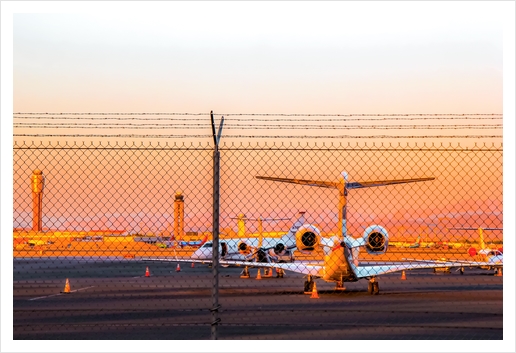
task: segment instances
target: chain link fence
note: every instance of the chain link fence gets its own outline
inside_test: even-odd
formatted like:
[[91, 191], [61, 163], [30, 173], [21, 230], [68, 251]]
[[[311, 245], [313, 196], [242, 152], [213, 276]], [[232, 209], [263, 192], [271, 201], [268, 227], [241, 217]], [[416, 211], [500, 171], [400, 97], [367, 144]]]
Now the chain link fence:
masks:
[[[218, 337], [225, 339], [256, 338], [275, 339], [499, 339], [503, 338], [502, 311], [503, 214], [502, 189], [502, 144], [484, 144], [466, 148], [456, 144], [445, 145], [369, 143], [346, 144], [249, 142], [220, 144], [219, 305]], [[213, 144], [95, 143], [17, 142], [13, 146], [13, 173], [14, 339], [206, 339], [211, 338], [213, 273], [211, 266], [213, 218]], [[366, 188], [367, 182], [427, 178], [423, 181]], [[331, 262], [337, 252], [346, 256], [341, 264]], [[299, 183], [276, 182], [273, 178], [294, 179]], [[363, 242], [360, 252], [351, 242]], [[345, 192], [338, 189], [342, 179], [346, 184]], [[338, 266], [338, 279], [330, 266]]]

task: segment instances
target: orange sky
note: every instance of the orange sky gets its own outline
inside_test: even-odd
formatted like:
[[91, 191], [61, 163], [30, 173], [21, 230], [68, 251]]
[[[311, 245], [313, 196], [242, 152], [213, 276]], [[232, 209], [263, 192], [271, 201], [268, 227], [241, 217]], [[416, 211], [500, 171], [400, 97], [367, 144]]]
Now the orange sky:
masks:
[[[351, 191], [349, 197], [350, 232], [356, 236], [372, 223], [384, 224], [392, 234], [396, 234], [401, 226], [407, 227], [410, 237], [421, 225], [431, 227], [434, 233], [442, 234], [446, 227], [458, 226], [477, 227], [501, 227], [503, 220], [502, 191], [502, 149], [473, 151], [463, 150], [392, 151], [378, 150], [369, 151], [346, 148], [329, 150], [321, 149], [297, 150], [293, 148], [270, 150], [245, 146], [221, 149], [221, 228], [236, 227], [236, 221], [231, 219], [241, 212], [251, 217], [295, 217], [298, 211], [307, 211], [307, 221], [320, 225], [325, 232], [333, 232], [337, 223], [338, 191], [332, 190], [256, 180], [257, 175], [336, 181], [341, 171], [348, 171], [351, 181], [360, 181], [434, 176], [436, 180], [428, 182]], [[155, 150], [149, 149], [80, 149], [76, 147], [50, 150], [15, 148], [14, 191], [15, 227], [27, 227], [31, 220], [30, 176], [32, 169], [41, 168], [46, 176], [44, 213], [47, 217], [46, 228], [124, 228], [130, 231], [161, 231], [173, 222], [173, 204], [175, 191], [182, 190], [185, 195], [186, 228], [193, 230], [211, 229], [211, 214], [212, 152], [206, 144], [204, 149]], [[269, 228], [288, 228], [291, 222], [283, 222]]]

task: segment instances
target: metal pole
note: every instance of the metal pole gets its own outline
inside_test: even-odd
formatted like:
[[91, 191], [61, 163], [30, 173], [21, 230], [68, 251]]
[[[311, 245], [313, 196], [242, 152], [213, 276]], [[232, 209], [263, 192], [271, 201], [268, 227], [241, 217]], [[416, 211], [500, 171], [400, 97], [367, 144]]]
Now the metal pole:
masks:
[[212, 306], [211, 339], [218, 340], [217, 330], [220, 320], [218, 317], [218, 311], [220, 307], [218, 300], [219, 294], [219, 278], [218, 274], [219, 260], [219, 213], [220, 191], [220, 154], [218, 148], [218, 140], [215, 134], [215, 129], [213, 115], [213, 111], [210, 112], [211, 117], [213, 132], [215, 147], [214, 145], [213, 160], [213, 228], [212, 232], [213, 236], [212, 257]]

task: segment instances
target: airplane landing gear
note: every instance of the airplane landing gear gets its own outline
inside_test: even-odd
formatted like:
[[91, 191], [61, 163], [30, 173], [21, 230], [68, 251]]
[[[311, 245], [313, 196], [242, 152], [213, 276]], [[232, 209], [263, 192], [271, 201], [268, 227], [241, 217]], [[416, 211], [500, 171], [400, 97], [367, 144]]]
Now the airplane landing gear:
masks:
[[312, 294], [314, 283], [313, 279], [311, 275], [307, 275], [307, 279], [304, 283], [304, 294]]
[[369, 280], [368, 287], [368, 293], [372, 295], [376, 295], [379, 294], [379, 284], [376, 280], [375, 277], [373, 277]]
[[279, 268], [276, 268], [276, 274], [277, 272], [276, 278], [283, 278], [284, 276], [284, 270]]
[[247, 266], [246, 265], [240, 276], [240, 278], [242, 278], [246, 279], [250, 278], [250, 276], [249, 271]]
[[342, 291], [346, 289], [343, 284], [343, 281], [337, 281], [336, 284], [335, 290], [338, 291]]

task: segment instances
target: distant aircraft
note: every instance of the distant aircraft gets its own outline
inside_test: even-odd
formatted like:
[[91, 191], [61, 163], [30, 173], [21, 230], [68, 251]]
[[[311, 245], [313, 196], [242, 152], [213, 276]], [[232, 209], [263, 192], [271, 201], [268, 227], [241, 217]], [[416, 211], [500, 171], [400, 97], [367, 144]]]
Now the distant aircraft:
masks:
[[[479, 235], [479, 243], [480, 249], [477, 251], [476, 247], [472, 247], [468, 250], [468, 254], [473, 257], [479, 262], [473, 261], [465, 262], [473, 266], [476, 265], [479, 267], [489, 270], [493, 269], [497, 272], [499, 268], [503, 268], [503, 247], [499, 249], [491, 249], [486, 246], [484, 240], [484, 236], [483, 232], [486, 230], [503, 230], [503, 228], [496, 228], [480, 227], [476, 228], [470, 227], [455, 227], [447, 229], [451, 230], [477, 230]], [[482, 265], [477, 265], [480, 263]]]
[[32, 247], [36, 246], [40, 246], [49, 244], [53, 244], [50, 242], [42, 240], [38, 240], [30, 239], [27, 243]]
[[194, 241], [178, 241], [177, 244], [181, 247], [200, 247], [207, 242], [208, 238], [208, 235], [206, 235], [202, 240]]
[[[315, 229], [299, 229], [295, 234], [296, 248], [301, 251], [311, 253], [319, 249], [323, 250], [325, 254], [323, 264], [289, 263], [277, 263], [269, 264], [268, 267], [300, 273], [307, 275], [307, 280], [305, 284], [305, 292], [309, 292], [313, 286], [313, 278], [321, 278], [328, 282], [336, 282], [338, 290], [343, 288], [343, 282], [353, 282], [362, 279], [369, 279], [368, 292], [372, 294], [379, 294], [379, 287], [377, 276], [410, 269], [435, 268], [444, 266], [442, 262], [391, 262], [381, 265], [359, 264], [359, 248], [365, 248], [368, 253], [375, 255], [384, 254], [388, 247], [388, 234], [384, 227], [377, 225], [372, 225], [366, 228], [361, 238], [355, 238], [347, 234], [347, 195], [350, 190], [364, 188], [434, 180], [434, 177], [424, 178], [355, 182], [348, 182], [348, 176], [347, 172], [342, 172], [338, 182], [281, 178], [257, 176], [257, 179], [336, 189], [339, 190], [340, 199], [339, 204], [339, 222], [341, 230], [341, 236], [332, 242], [325, 241]], [[260, 263], [221, 260], [221, 264], [263, 267]], [[464, 265], [458, 262], [444, 262], [447, 267], [459, 267]]]
[[414, 243], [408, 246], [410, 247], [407, 248], [419, 248], [420, 246], [421, 237], [419, 234], [418, 237], [415, 243]]
[[[472, 246], [467, 253], [476, 259], [474, 261], [452, 260], [450, 261], [457, 263], [462, 263], [462, 266], [458, 269], [462, 275], [464, 273], [464, 267], [475, 267], [490, 270], [494, 269], [496, 274], [503, 269], [503, 254], [501, 249], [491, 249], [487, 247], [484, 242], [483, 231], [486, 230], [503, 230], [503, 228], [482, 228], [460, 227], [447, 228], [450, 230], [478, 230], [479, 234], [479, 244], [481, 249], [478, 251]], [[429, 262], [434, 263], [448, 263], [449, 261], [445, 258], [437, 260], [426, 260], [408, 259], [407, 257], [406, 261], [413, 261], [421, 263], [425, 263]], [[450, 267], [444, 265], [434, 269], [434, 272], [441, 272], [450, 273]]]

